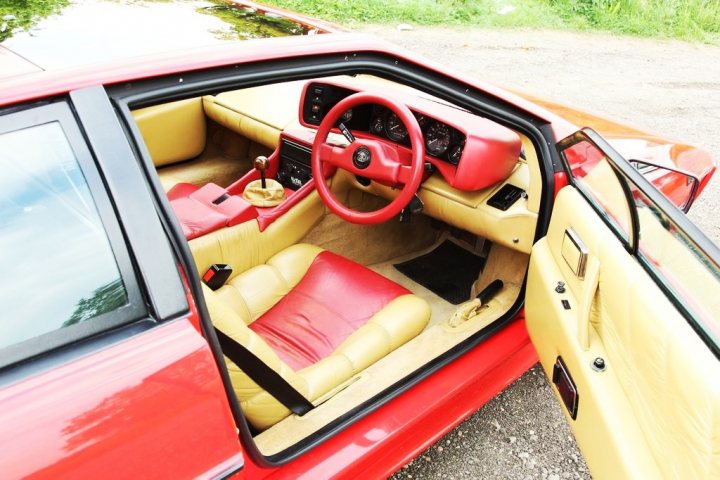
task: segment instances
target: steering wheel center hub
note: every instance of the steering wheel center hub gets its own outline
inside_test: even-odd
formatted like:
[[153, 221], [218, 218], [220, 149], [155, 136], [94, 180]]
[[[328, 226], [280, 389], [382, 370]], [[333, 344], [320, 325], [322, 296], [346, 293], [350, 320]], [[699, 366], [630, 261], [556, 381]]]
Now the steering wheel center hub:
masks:
[[366, 146], [362, 146], [357, 148], [353, 154], [353, 163], [356, 168], [361, 169], [365, 169], [371, 164], [372, 156], [370, 151]]

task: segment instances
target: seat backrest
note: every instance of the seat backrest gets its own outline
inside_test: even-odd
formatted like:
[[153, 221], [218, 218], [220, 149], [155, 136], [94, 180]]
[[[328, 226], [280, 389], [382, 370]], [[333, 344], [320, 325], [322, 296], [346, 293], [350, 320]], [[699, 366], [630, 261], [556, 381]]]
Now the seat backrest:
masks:
[[136, 110], [132, 112], [134, 118], [142, 134], [154, 165], [158, 168], [194, 158], [201, 154], [205, 147], [206, 141], [206, 122], [201, 97], [189, 99], [157, 105]]

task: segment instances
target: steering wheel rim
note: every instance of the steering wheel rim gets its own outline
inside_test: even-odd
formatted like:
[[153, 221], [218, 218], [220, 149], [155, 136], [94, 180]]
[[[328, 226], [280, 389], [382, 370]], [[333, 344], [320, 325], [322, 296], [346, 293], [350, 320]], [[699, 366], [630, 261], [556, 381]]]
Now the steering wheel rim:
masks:
[[[424, 167], [424, 142], [419, 124], [407, 106], [389, 97], [383, 97], [372, 93], [358, 92], [340, 101], [328, 112], [319, 125], [312, 148], [311, 159], [311, 168], [316, 188], [321, 198], [331, 211], [346, 221], [361, 224], [372, 224], [384, 222], [399, 214], [402, 209], [407, 206], [418, 189], [422, 180]], [[400, 162], [395, 149], [390, 147], [381, 140], [367, 139], [357, 139], [346, 147], [338, 147], [326, 142], [328, 135], [338, 119], [348, 109], [367, 103], [374, 103], [385, 107], [397, 115], [408, 131], [411, 147], [411, 165], [407, 166]], [[342, 204], [333, 194], [325, 181], [324, 167], [327, 162], [352, 173], [376, 180], [403, 185], [399, 195], [383, 208], [369, 212], [363, 212], [352, 209]], [[357, 162], [358, 150], [365, 149], [368, 157], [367, 164]]]

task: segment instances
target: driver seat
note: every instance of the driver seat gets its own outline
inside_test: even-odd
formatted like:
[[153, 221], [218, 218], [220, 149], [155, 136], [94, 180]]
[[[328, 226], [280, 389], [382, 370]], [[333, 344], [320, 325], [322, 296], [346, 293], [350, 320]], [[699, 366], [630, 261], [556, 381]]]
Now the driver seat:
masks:
[[[298, 244], [281, 251], [264, 263], [239, 274], [215, 291], [204, 286], [205, 298], [212, 321], [217, 328], [252, 352], [311, 402], [316, 400], [419, 334], [430, 320], [430, 307], [425, 301], [394, 282], [348, 259], [309, 244]], [[257, 430], [264, 430], [291, 414], [288, 409], [244, 374], [241, 369], [225, 356], [225, 361], [235, 392], [247, 419]]]

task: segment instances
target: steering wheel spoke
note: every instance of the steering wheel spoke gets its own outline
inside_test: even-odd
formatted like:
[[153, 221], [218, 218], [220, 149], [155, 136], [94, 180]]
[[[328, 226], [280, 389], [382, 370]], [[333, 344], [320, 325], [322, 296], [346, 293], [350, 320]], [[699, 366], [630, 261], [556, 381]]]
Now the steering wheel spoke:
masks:
[[409, 183], [412, 179], [413, 171], [411, 166], [404, 165], [400, 165], [397, 171], [397, 175], [396, 182], [398, 183], [405, 184]]
[[319, 147], [319, 153], [321, 161], [341, 168], [347, 168], [348, 163], [346, 147], [343, 147], [326, 142], [323, 142]]

